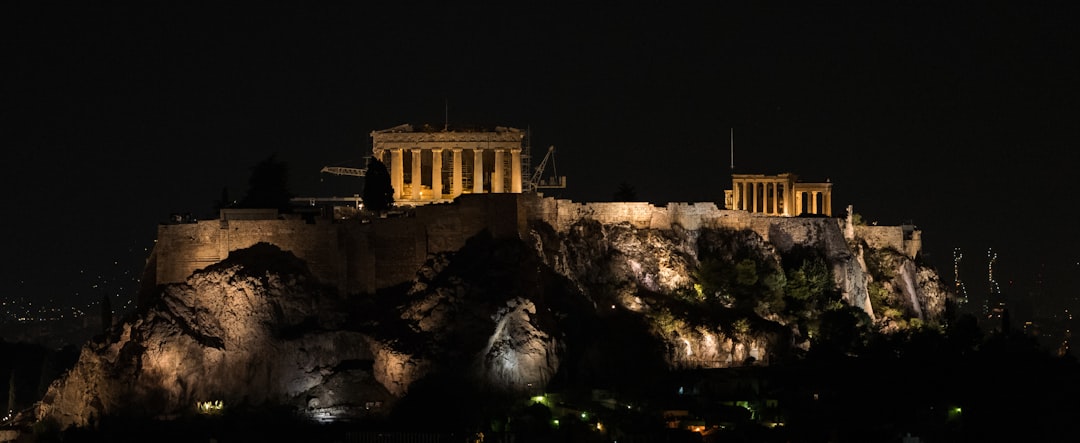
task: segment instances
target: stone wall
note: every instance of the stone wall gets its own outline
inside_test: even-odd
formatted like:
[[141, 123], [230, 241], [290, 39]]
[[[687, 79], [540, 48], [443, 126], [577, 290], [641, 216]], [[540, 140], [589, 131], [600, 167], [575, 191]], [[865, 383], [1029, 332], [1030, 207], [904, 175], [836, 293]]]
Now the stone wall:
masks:
[[862, 239], [869, 247], [877, 249], [890, 248], [906, 254], [904, 230], [901, 226], [875, 226], [862, 225], [854, 227], [856, 238]]
[[744, 211], [721, 210], [712, 202], [684, 203], [670, 203], [665, 206], [656, 206], [646, 202], [615, 202], [579, 203], [568, 200], [558, 200], [550, 198], [537, 198], [541, 200], [533, 204], [536, 209], [529, 213], [531, 217], [547, 222], [560, 232], [565, 232], [570, 226], [584, 219], [594, 220], [604, 224], [628, 223], [637, 229], [651, 229], [668, 230], [677, 225], [689, 230], [695, 230], [703, 227], [743, 229], [749, 228], [751, 215]]
[[[846, 249], [841, 234], [843, 220], [823, 217], [779, 217], [720, 209], [712, 202], [671, 203], [663, 207], [641, 202], [580, 203], [528, 194], [479, 194], [462, 196], [450, 203], [423, 205], [395, 217], [345, 220], [254, 219], [231, 217], [194, 223], [161, 225], [151, 261], [157, 285], [182, 282], [195, 271], [225, 259], [231, 251], [249, 247], [259, 242], [271, 243], [305, 260], [316, 277], [346, 293], [368, 293], [412, 280], [417, 270], [431, 254], [460, 250], [470, 238], [486, 230], [495, 238], [526, 237], [529, 220], [545, 222], [560, 232], [565, 232], [577, 222], [587, 219], [606, 224], [628, 223], [638, 229], [670, 230], [677, 226], [691, 231], [703, 228], [753, 230], [783, 251], [797, 244], [825, 247], [829, 250]], [[901, 251], [908, 251], [903, 228], [894, 226], [856, 226], [855, 234], [873, 248], [891, 247]]]
[[421, 206], [398, 217], [335, 221], [317, 218], [313, 220], [228, 218], [190, 223], [160, 225], [152, 259], [156, 284], [181, 283], [195, 271], [224, 260], [231, 251], [247, 248], [259, 242], [271, 243], [304, 259], [316, 277], [346, 293], [370, 292], [410, 280], [430, 254], [459, 250], [467, 239], [485, 230], [495, 237], [519, 236], [527, 227], [528, 207], [519, 203], [518, 194], [483, 194], [463, 196], [452, 203]]

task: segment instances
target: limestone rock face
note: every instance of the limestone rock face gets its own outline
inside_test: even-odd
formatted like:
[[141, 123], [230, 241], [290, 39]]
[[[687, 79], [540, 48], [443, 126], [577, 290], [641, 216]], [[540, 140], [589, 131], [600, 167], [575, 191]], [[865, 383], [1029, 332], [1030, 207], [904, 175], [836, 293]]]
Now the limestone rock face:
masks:
[[[372, 340], [367, 335], [347, 330], [336, 299], [323, 293], [296, 258], [269, 245], [258, 245], [190, 277], [186, 284], [167, 287], [157, 304], [132, 321], [124, 324], [109, 339], [86, 344], [74, 369], [51, 386], [39, 407], [38, 416], [55, 418], [62, 426], [84, 426], [105, 415], [168, 417], [194, 412], [198, 402], [220, 402], [228, 408], [292, 405], [315, 414], [336, 408], [337, 412], [392, 399], [389, 392], [372, 376], [372, 366], [386, 365], [372, 351]], [[343, 379], [350, 380], [332, 392], [326, 388]]]
[[498, 310], [494, 317], [495, 329], [476, 361], [478, 368], [476, 375], [489, 384], [504, 392], [527, 392], [531, 386], [545, 386], [553, 377], [558, 368], [559, 358], [557, 353], [559, 344], [551, 335], [539, 329], [532, 320], [537, 314], [535, 305], [529, 300], [516, 298], [507, 302], [506, 306]]
[[868, 253], [866, 266], [872, 273], [877, 274], [877, 280], [869, 279], [882, 287], [888, 296], [883, 298], [884, 306], [874, 307], [877, 311], [885, 310], [888, 318], [880, 319], [884, 330], [889, 331], [895, 330], [897, 321], [903, 318], [917, 319], [922, 322], [932, 322], [944, 316], [946, 302], [950, 292], [935, 270], [920, 265], [914, 260], [896, 251], [888, 250], [876, 250]]
[[484, 391], [506, 393], [521, 392], [546, 386], [559, 369], [559, 356], [563, 343], [559, 336], [560, 326], [552, 309], [565, 312], [562, 306], [581, 296], [563, 278], [543, 267], [534, 254], [517, 241], [497, 241], [485, 237], [476, 239], [459, 252], [434, 256], [421, 269], [399, 308], [401, 318], [409, 328], [402, 336], [399, 349], [411, 349], [412, 357], [431, 361], [430, 372], [440, 375], [451, 373]]
[[[797, 348], [806, 351], [820, 312], [856, 307], [873, 319], [896, 314], [898, 305], [911, 317], [930, 322], [943, 314], [947, 291], [935, 272], [894, 251], [880, 251], [846, 239], [833, 219], [757, 220], [776, 224], [768, 229], [673, 228], [661, 230], [584, 219], [560, 231], [542, 222], [531, 223], [523, 240], [482, 233], [470, 238], [460, 250], [430, 255], [412, 279], [372, 294], [339, 294], [318, 284], [296, 256], [264, 243], [231, 254], [228, 259], [191, 275], [185, 283], [164, 287], [157, 302], [112, 331], [110, 337], [87, 344], [75, 368], [52, 385], [38, 408], [38, 418], [53, 418], [65, 426], [85, 426], [106, 415], [170, 417], [194, 413], [199, 402], [221, 402], [225, 408], [290, 407], [317, 420], [382, 416], [413, 398], [437, 398], [450, 386], [459, 386], [457, 393], [489, 392], [501, 395], [540, 391], [553, 385], [640, 384], [640, 380], [671, 370], [767, 364]], [[873, 306], [871, 285], [879, 299], [889, 301], [891, 308]]]

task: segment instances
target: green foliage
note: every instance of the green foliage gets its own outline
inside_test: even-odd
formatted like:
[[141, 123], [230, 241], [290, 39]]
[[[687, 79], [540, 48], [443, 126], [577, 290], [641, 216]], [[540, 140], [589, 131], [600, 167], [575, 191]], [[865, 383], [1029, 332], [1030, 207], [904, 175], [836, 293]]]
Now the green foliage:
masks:
[[818, 330], [814, 337], [813, 346], [818, 351], [827, 353], [846, 354], [857, 353], [867, 342], [872, 332], [872, 322], [864, 311], [858, 308], [847, 306], [837, 309], [830, 309], [821, 314]]
[[750, 321], [746, 318], [740, 318], [732, 323], [732, 329], [736, 334], [745, 335], [749, 333], [751, 328]]
[[675, 317], [668, 308], [663, 308], [656, 312], [652, 317], [654, 327], [666, 335], [670, 335], [679, 329], [687, 327], [686, 326], [685, 322], [681, 319]]
[[784, 290], [787, 295], [797, 300], [804, 301], [811, 300], [822, 297], [832, 286], [832, 274], [821, 257], [812, 257], [804, 260], [798, 267], [788, 271], [786, 283]]
[[719, 260], [711, 258], [706, 258], [701, 261], [698, 267], [694, 272], [694, 277], [696, 281], [695, 286], [701, 297], [707, 300], [716, 300], [721, 294], [729, 292], [729, 283], [731, 278], [729, 269]]
[[735, 281], [738, 285], [746, 287], [753, 286], [758, 282], [757, 265], [752, 259], [744, 259], [736, 264], [735, 269]]
[[756, 311], [760, 313], [771, 313], [780, 312], [785, 308], [784, 289], [788, 280], [782, 271], [772, 269], [751, 258], [746, 258], [738, 261], [732, 266], [714, 258], [704, 258], [694, 274], [696, 280], [695, 287], [703, 300], [719, 304], [724, 307], [747, 311]]
[[892, 254], [898, 254], [894, 251], [888, 250], [872, 250], [864, 256], [868, 271], [874, 280], [879, 281], [886, 281], [895, 278], [895, 270], [889, 265]]
[[852, 216], [852, 224], [856, 226], [865, 226], [866, 224], [865, 220], [864, 219], [861, 214], [857, 213], [853, 213]]
[[362, 195], [365, 207], [369, 210], [374, 211], [384, 211], [390, 209], [394, 203], [394, 190], [391, 184], [390, 175], [384, 163], [373, 157], [369, 159], [365, 177], [365, 183]]
[[876, 281], [870, 281], [867, 288], [871, 304], [876, 310], [889, 307], [889, 292], [884, 285]]

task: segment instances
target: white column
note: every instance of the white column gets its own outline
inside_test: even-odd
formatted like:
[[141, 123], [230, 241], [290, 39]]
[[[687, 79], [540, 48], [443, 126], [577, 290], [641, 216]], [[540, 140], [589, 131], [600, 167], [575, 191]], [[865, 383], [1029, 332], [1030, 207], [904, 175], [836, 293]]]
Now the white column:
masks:
[[726, 209], [732, 209], [736, 210], [739, 209], [739, 204], [740, 200], [739, 196], [740, 190], [737, 182], [733, 180], [732, 185], [732, 203], [731, 207]]
[[789, 216], [795, 215], [792, 213], [793, 207], [793, 195], [791, 183], [790, 181], [785, 181], [783, 191], [784, 197], [784, 215]]
[[483, 193], [483, 151], [479, 149], [473, 149], [474, 155], [474, 164], [473, 193], [476, 194]]
[[462, 194], [462, 189], [463, 185], [461, 148], [452, 148], [453, 156], [452, 162], [453, 166], [451, 192], [453, 199]]
[[432, 186], [433, 200], [439, 200], [443, 198], [442, 185], [442, 153], [443, 149], [439, 148], [434, 148], [432, 151]]
[[511, 150], [511, 193], [522, 193], [521, 161], [521, 149], [515, 148]]
[[504, 149], [496, 149], [495, 152], [494, 168], [492, 178], [491, 189], [492, 193], [500, 193], [504, 192]]
[[779, 182], [772, 182], [773, 190], [773, 206], [772, 211], [773, 215], [779, 215], [779, 200], [780, 196], [779, 187]]
[[421, 196], [422, 183], [421, 170], [421, 154], [422, 150], [418, 148], [411, 149], [412, 155], [412, 168], [411, 185], [411, 200], [420, 200]]
[[752, 192], [751, 205], [751, 210], [748, 212], [754, 213], [757, 209], [757, 198], [758, 200], [757, 191], [757, 185], [758, 185], [756, 181], [752, 181], [752, 187], [751, 194]]
[[748, 193], [749, 191], [745, 180], [740, 182], [740, 208], [738, 209], [744, 210], [748, 210], [748, 204], [747, 206], [748, 198]]
[[393, 188], [394, 196], [394, 200], [400, 200], [402, 197], [404, 183], [403, 172], [403, 151], [400, 147], [395, 149], [391, 149], [391, 160], [390, 164], [391, 184]]
[[824, 214], [828, 216], [832, 216], [831, 211], [831, 192], [832, 191], [828, 190], [824, 192], [823, 203], [824, 207], [823, 210]]
[[818, 214], [818, 209], [817, 200], [818, 192], [816, 191], [812, 191], [810, 195], [811, 195], [811, 209], [810, 213], [813, 214]]

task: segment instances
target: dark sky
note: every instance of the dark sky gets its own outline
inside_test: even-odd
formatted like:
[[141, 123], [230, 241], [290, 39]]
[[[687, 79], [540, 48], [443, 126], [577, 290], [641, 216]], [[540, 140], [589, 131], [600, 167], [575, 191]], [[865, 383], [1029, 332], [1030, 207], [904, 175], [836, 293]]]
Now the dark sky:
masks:
[[292, 190], [298, 195], [348, 195], [359, 190], [359, 182], [318, 173], [323, 165], [359, 166], [370, 151], [369, 132], [405, 123], [494, 124], [530, 129], [536, 153], [556, 145], [555, 167], [571, 186], [560, 195], [580, 201], [608, 200], [623, 181], [649, 201], [721, 201], [730, 183], [728, 128], [734, 128], [736, 171], [748, 173], [793, 172], [808, 180], [832, 180], [835, 214], [850, 204], [867, 219], [885, 224], [912, 222], [924, 231], [925, 251], [947, 281], [952, 282], [952, 248], [963, 248], [970, 271], [964, 277], [970, 292], [986, 292], [986, 248], [999, 250], [997, 277], [1007, 292], [1028, 293], [1041, 281], [1044, 300], [1076, 297], [1080, 256], [1075, 231], [1078, 199], [1073, 190], [1078, 134], [1078, 10], [1072, 2], [957, 4], [946, 2], [868, 2], [774, 5], [752, 2], [690, 6], [609, 4], [556, 7], [538, 3], [529, 6], [369, 5], [265, 4], [192, 6], [185, 2], [72, 2], [13, 1], [0, 5], [3, 100], [2, 154], [6, 267], [0, 271], [2, 294], [44, 300], [98, 297], [86, 284], [140, 266], [159, 224], [175, 211], [208, 218], [226, 186], [234, 199], [243, 196], [250, 167], [273, 154], [290, 165]]

